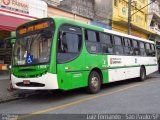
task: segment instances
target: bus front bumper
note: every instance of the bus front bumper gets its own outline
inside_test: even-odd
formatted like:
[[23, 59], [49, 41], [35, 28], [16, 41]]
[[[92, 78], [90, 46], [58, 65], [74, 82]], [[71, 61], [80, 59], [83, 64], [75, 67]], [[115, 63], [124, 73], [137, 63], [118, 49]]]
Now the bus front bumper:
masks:
[[[11, 80], [13, 88], [18, 89], [34, 90], [51, 90], [58, 89], [58, 83], [57, 74], [45, 73], [47, 74], [40, 76], [42, 77], [32, 78], [19, 78], [15, 77], [12, 73], [11, 77]], [[28, 81], [28, 84], [27, 85], [23, 83], [25, 82], [23, 81]]]

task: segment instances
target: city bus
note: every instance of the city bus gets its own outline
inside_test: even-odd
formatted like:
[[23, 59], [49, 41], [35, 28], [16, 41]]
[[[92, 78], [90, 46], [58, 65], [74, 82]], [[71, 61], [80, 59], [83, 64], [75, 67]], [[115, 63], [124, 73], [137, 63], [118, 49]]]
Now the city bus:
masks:
[[24, 24], [18, 27], [16, 31], [16, 41], [14, 47], [12, 64], [11, 75], [11, 79], [13, 88], [17, 89], [38, 90], [53, 90], [57, 89], [62, 90], [69, 90], [83, 87], [87, 88], [88, 92], [93, 94], [99, 92], [102, 84], [104, 84], [133, 78], [137, 78], [142, 81], [146, 80], [146, 76], [158, 70], [158, 68], [156, 55], [155, 42], [133, 36], [109, 30], [75, 21], [64, 18], [52, 17], [54, 18], [45, 18], [32, 21]]

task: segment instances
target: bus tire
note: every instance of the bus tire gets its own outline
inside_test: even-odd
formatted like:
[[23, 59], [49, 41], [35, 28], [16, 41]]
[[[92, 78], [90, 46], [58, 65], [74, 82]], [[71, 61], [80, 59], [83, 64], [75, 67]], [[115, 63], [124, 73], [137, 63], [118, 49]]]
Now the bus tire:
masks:
[[144, 67], [141, 67], [140, 70], [140, 79], [139, 77], [140, 81], [142, 81], [146, 80], [146, 71]]
[[99, 92], [101, 87], [101, 78], [99, 74], [97, 73], [99, 72], [93, 71], [89, 74], [88, 85], [88, 92], [91, 94], [95, 94]]

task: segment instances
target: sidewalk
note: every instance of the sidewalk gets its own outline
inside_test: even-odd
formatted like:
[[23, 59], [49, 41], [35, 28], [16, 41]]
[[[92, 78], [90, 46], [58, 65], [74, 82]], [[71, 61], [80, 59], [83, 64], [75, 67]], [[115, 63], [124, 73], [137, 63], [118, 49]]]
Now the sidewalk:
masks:
[[30, 94], [32, 94], [35, 92], [33, 91], [22, 90], [18, 90], [8, 91], [7, 88], [9, 88], [10, 80], [9, 74], [5, 73], [2, 73], [1, 71], [0, 76], [0, 103], [13, 100], [17, 99], [22, 98]]
[[[9, 87], [10, 80], [9, 79], [9, 75], [5, 74], [5, 75], [0, 74], [1, 75], [0, 78], [0, 103], [13, 100], [26, 97], [27, 96], [34, 94], [36, 94], [36, 93], [35, 91], [21, 90], [15, 90], [11, 92], [6, 89]], [[155, 77], [158, 78], [156, 77], [160, 78], [160, 74], [157, 72], [155, 73], [154, 73], [148, 76], [148, 77], [155, 78]]]
[[9, 72], [7, 71], [0, 71], [0, 81], [3, 80], [9, 80], [10, 79]]
[[[10, 80], [9, 79], [7, 80], [8, 79], [2, 80], [1, 76], [0, 79], [1, 77], [0, 84], [0, 103], [5, 101], [12, 100], [19, 98], [19, 95], [17, 94], [19, 94], [17, 90], [13, 91], [14, 92], [10, 92], [6, 89], [9, 87]], [[4, 76], [3, 78], [5, 78]]]
[[9, 80], [10, 78], [8, 74], [7, 75], [3, 75], [1, 76], [0, 74], [0, 81]]

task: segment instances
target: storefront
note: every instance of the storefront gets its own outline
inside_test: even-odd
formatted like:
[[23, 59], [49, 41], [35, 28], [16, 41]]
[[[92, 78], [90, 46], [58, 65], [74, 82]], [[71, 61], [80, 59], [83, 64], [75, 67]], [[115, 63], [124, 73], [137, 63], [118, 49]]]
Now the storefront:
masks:
[[[12, 38], [14, 34], [15, 35], [13, 31], [15, 31], [17, 26], [18, 26], [26, 22], [39, 18], [47, 17], [47, 4], [44, 2], [40, 0], [0, 0], [0, 64], [5, 64], [10, 64], [11, 58], [11, 52], [12, 46], [10, 43], [9, 38]], [[6, 69], [6, 67], [2, 67], [2, 65], [1, 65], [0, 70], [3, 68]]]

